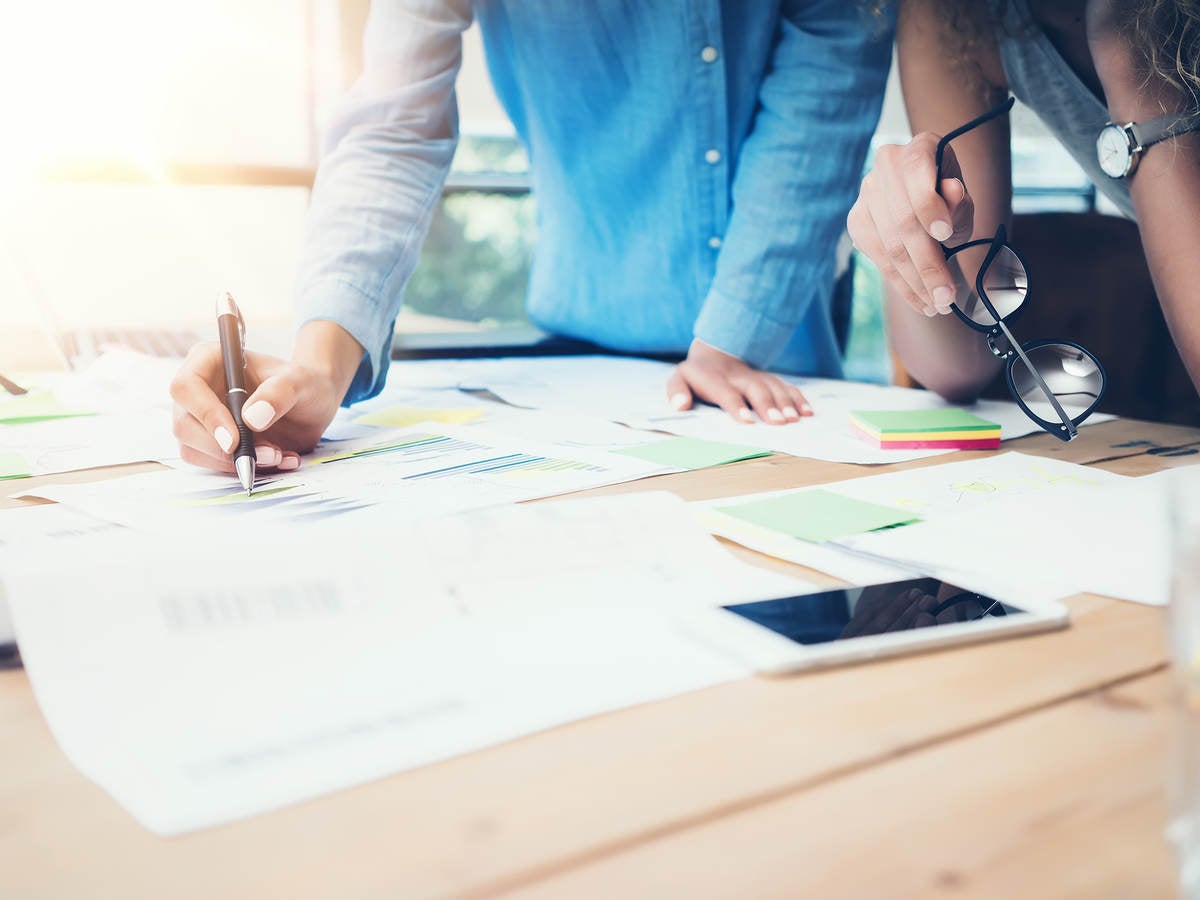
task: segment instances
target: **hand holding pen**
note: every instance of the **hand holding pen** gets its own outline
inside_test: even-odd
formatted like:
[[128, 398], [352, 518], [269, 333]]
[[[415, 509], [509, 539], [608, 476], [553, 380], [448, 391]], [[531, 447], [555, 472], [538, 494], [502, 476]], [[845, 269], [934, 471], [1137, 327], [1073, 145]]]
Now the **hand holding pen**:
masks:
[[[300, 467], [300, 454], [311, 451], [335, 415], [363, 353], [362, 347], [332, 322], [318, 321], [307, 323], [297, 335], [293, 360], [244, 350], [244, 365], [240, 370], [248, 397], [243, 397], [239, 424], [226, 403], [227, 386], [236, 382], [227, 378], [226, 361], [219, 341], [195, 344], [172, 382], [171, 395], [175, 402], [173, 431], [179, 443], [181, 458], [187, 463], [224, 472], [236, 472], [233, 454], [239, 447], [240, 425], [247, 426], [253, 437], [257, 474], [265, 470], [290, 471]], [[330, 365], [330, 345], [337, 347], [345, 364]], [[224, 309], [224, 295], [218, 301], [219, 312]]]

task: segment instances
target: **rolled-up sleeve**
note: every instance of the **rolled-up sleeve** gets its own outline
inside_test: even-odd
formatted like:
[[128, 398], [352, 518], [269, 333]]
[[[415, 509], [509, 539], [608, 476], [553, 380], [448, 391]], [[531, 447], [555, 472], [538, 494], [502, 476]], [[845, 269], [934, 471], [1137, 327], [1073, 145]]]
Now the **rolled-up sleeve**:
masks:
[[879, 118], [891, 57], [894, 11], [888, 8], [877, 23], [848, 0], [785, 3], [770, 67], [763, 80], [752, 130], [742, 145], [732, 189], [733, 204], [714, 279], [694, 327], [696, 338], [761, 368], [775, 360], [814, 301], [827, 302], [833, 279], [836, 248], [858, 187], [870, 140]]
[[384, 385], [390, 353], [391, 336], [404, 288], [416, 263], [457, 144], [458, 124], [454, 85], [461, 62], [461, 34], [472, 22], [469, 0], [374, 0], [364, 34], [364, 72], [344, 98], [326, 132], [305, 233], [296, 296], [297, 323], [328, 319], [346, 329], [365, 349], [364, 358], [343, 402], [347, 404], [376, 394]]

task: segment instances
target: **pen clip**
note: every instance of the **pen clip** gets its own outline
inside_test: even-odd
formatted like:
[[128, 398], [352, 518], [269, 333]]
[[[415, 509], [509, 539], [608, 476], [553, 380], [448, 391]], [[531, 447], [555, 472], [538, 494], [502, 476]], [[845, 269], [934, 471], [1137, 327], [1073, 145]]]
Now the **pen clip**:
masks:
[[240, 349], [244, 351], [245, 343], [245, 322], [239, 307], [230, 293], [226, 291], [218, 295], [216, 310], [218, 321], [223, 316], [233, 316], [237, 324]]

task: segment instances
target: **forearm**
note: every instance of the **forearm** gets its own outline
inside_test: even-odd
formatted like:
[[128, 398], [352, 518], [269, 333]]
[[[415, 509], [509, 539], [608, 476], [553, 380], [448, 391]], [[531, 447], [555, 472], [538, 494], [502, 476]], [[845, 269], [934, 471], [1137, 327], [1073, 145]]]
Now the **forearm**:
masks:
[[325, 320], [313, 320], [304, 324], [297, 333], [292, 356], [293, 362], [318, 373], [329, 379], [336, 389], [338, 397], [345, 397], [355, 375], [363, 361], [365, 353], [364, 347], [348, 332], [336, 323]]
[[889, 340], [908, 374], [924, 387], [953, 402], [971, 402], [998, 373], [1001, 364], [989, 350], [982, 334], [968, 328], [953, 315], [927, 317], [916, 311], [905, 300], [889, 293], [886, 303]]
[[[905, 104], [913, 133], [945, 134], [989, 109], [1004, 93], [1002, 69], [994, 42], [981, 42], [974, 52], [984, 83], [979, 89], [966, 83], [955, 64], [963, 48], [949, 41], [935, 6], [926, 0], [905, 0], [899, 19], [897, 53]], [[924, 316], [902, 298], [889, 292], [887, 303], [889, 338], [904, 368], [923, 386], [953, 401], [971, 401], [998, 373], [1000, 363], [989, 350], [983, 335], [967, 327], [954, 315]], [[1011, 220], [1011, 161], [1007, 120], [1001, 117], [962, 136], [953, 142], [953, 152], [961, 170], [961, 179], [973, 200], [972, 239], [991, 238], [998, 226]]]
[[373, 4], [365, 35], [365, 70], [341, 104], [328, 132], [313, 191], [297, 283], [296, 308], [297, 322], [323, 321], [336, 324], [360, 346], [359, 367], [349, 381], [348, 403], [371, 396], [382, 388], [386, 374], [392, 330], [405, 285], [417, 262], [458, 138], [454, 85], [461, 60], [461, 33], [472, 21], [468, 0], [381, 0]]
[[827, 296], [833, 281], [833, 261], [880, 109], [891, 53], [889, 22], [874, 28], [854, 4], [827, 0], [785, 12], [770, 67], [759, 89], [759, 105], [750, 134], [742, 144], [732, 191], [733, 203], [711, 290], [695, 327], [696, 338], [758, 366], [768, 366], [789, 339], [815, 299]]
[[1130, 191], [1155, 289], [1176, 346], [1194, 384], [1200, 390], [1200, 293], [1200, 174], [1200, 135], [1193, 134], [1179, 137], [1148, 149], [1131, 180]]
[[[1195, 249], [1200, 246], [1200, 133], [1189, 133], [1154, 144], [1142, 152], [1136, 168], [1128, 178], [1129, 190], [1154, 286], [1177, 349], [1195, 385], [1200, 391], [1200, 318], [1196, 314], [1200, 297], [1200, 258]], [[1136, 46], [1121, 27], [1120, 4], [1112, 0], [1089, 0], [1087, 21], [1089, 44], [1104, 91], [1112, 123], [1146, 122], [1166, 114], [1194, 110], [1198, 102], [1194, 94], [1150, 66], [1143, 47]]]

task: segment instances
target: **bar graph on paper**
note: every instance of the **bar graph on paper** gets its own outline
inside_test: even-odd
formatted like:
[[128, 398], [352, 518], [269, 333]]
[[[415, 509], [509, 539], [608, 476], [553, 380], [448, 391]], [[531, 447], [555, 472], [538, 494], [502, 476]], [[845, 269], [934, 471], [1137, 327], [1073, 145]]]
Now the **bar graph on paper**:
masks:
[[393, 525], [632, 480], [668, 471], [667, 467], [630, 457], [582, 447], [575, 453], [489, 433], [477, 426], [444, 425], [433, 431], [426, 426], [393, 430], [367, 438], [323, 443], [298, 471], [262, 477], [249, 498], [228, 475], [179, 470], [91, 484], [50, 486], [45, 495], [106, 520], [142, 530], [243, 519], [261, 523], [309, 524], [331, 520], [360, 523], [365, 527]]

